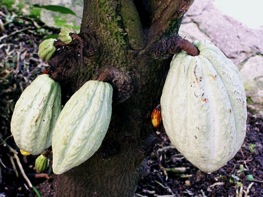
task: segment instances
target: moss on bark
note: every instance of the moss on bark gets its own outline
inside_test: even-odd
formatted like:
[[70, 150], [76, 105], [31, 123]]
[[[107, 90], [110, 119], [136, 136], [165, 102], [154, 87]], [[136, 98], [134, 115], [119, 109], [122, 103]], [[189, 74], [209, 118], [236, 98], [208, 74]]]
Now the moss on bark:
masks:
[[[154, 4], [158, 1], [149, 1], [154, 9], [149, 11], [152, 24], [141, 24], [142, 18], [146, 14], [141, 12], [147, 8], [137, 8], [148, 4], [141, 4], [136, 1], [128, 0], [84, 0], [84, 7], [83, 18], [80, 32], [82, 51], [80, 57], [76, 57], [76, 61], [71, 61], [67, 68], [75, 68], [74, 77], [66, 83], [64, 94], [66, 94], [67, 89], [76, 90], [86, 81], [92, 79], [97, 79], [103, 72], [107, 73], [109, 68], [117, 69], [120, 76], [114, 77], [111, 83], [114, 87], [115, 91], [115, 95], [121, 92], [120, 87], [128, 91], [124, 100], [116, 99], [113, 104], [113, 111], [112, 118], [109, 129], [101, 147], [97, 153], [87, 161], [81, 165], [58, 177], [55, 186], [57, 196], [129, 196], [133, 196], [137, 182], [139, 178], [139, 164], [153, 145], [154, 141], [154, 129], [151, 124], [150, 115], [153, 108], [158, 104], [164, 82], [172, 54], [169, 54], [162, 58], [152, 54], [155, 43], [159, 41], [166, 36], [165, 32], [177, 32], [179, 28], [182, 15], [186, 10], [182, 11], [182, 7], [189, 7], [193, 1], [178, 0], [174, 2], [167, 0], [163, 0], [164, 6], [160, 8]], [[166, 8], [170, 14], [160, 15], [154, 17], [154, 12], [159, 13], [163, 12]], [[60, 64], [57, 60], [55, 63]]]

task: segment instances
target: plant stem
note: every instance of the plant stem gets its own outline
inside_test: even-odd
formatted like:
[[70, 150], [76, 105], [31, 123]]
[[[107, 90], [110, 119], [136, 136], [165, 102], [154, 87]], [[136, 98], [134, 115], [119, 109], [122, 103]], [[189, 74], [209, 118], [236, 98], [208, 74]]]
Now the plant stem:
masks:
[[195, 56], [199, 55], [199, 51], [197, 47], [195, 47], [192, 43], [187, 40], [180, 37], [178, 44], [180, 49], [184, 50], [188, 55]]

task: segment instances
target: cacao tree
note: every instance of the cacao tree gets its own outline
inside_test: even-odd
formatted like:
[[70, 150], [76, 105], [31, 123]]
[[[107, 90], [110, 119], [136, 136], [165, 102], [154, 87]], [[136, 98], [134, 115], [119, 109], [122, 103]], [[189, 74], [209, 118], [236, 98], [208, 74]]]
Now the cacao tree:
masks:
[[82, 164], [62, 174], [55, 177], [54, 185], [56, 196], [133, 196], [140, 174], [140, 164], [156, 142], [155, 131], [151, 124], [150, 116], [151, 112], [159, 103], [160, 97], [172, 55], [181, 50], [185, 50], [189, 54], [194, 55], [198, 53], [195, 47], [178, 35], [178, 31], [183, 17], [193, 2], [193, 0], [165, 0], [161, 1], [153, 0], [84, 0], [83, 16], [80, 33], [70, 35], [73, 39], [69, 45], [59, 41], [55, 43], [56, 51], [52, 58], [48, 61], [49, 67], [47, 71], [50, 76], [61, 84], [62, 90], [62, 102], [65, 103], [75, 91], [79, 89], [86, 81], [93, 79], [107, 82], [111, 84], [114, 90], [113, 95], [113, 111], [109, 129], [100, 149], [88, 160]]

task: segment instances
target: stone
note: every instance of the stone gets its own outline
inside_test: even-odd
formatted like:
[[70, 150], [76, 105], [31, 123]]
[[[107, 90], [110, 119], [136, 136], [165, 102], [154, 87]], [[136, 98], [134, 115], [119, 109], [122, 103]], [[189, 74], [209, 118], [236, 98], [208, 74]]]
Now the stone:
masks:
[[193, 3], [193, 4], [185, 15], [179, 33], [183, 37], [191, 41], [207, 39], [211, 41], [224, 52], [226, 56], [234, 62], [240, 71], [244, 84], [247, 96], [248, 109], [254, 114], [263, 117], [263, 40], [263, 28], [259, 28], [253, 29], [243, 24], [230, 16], [225, 14], [215, 6], [213, 1], [207, 0], [200, 0]]
[[258, 114], [263, 117], [263, 56], [261, 55], [257, 55], [250, 58], [244, 63], [243, 67], [240, 71], [244, 83], [245, 89], [247, 95], [248, 105], [249, 109], [254, 113]]
[[[185, 25], [190, 27], [189, 22], [196, 24], [200, 31], [209, 37], [212, 42], [217, 46], [240, 68], [240, 63], [246, 60], [248, 56], [251, 56], [256, 53], [263, 54], [263, 28], [259, 29], [253, 29], [249, 28], [233, 18], [224, 14], [218, 9], [214, 6], [213, 1], [207, 0], [201, 0], [194, 2], [186, 14], [184, 21], [188, 22], [182, 25], [181, 29]], [[192, 35], [197, 31], [191, 28], [188, 28], [184, 30]]]
[[181, 36], [192, 42], [195, 40], [208, 40], [212, 41], [210, 39], [205, 33], [201, 32], [197, 25], [198, 24], [192, 23], [187, 23], [182, 25], [179, 31], [180, 36]]
[[255, 56], [250, 58], [244, 63], [243, 67], [240, 71], [241, 75], [242, 76], [245, 88], [247, 94], [253, 102], [257, 103], [261, 103], [263, 106], [263, 56], [259, 55], [257, 55]]

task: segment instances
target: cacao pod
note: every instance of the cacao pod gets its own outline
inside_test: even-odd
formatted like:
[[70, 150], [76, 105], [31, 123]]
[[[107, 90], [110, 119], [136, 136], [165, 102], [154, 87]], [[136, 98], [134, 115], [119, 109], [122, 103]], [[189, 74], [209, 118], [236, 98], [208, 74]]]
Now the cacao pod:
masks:
[[161, 112], [161, 108], [159, 104], [157, 107], [155, 107], [151, 114], [151, 121], [154, 128], [158, 128], [160, 125], [162, 121]]
[[20, 149], [20, 153], [24, 156], [29, 156], [31, 154], [28, 152]]
[[56, 50], [55, 46], [54, 45], [54, 41], [55, 43], [56, 39], [51, 38], [44, 40], [41, 44], [40, 42], [38, 53], [39, 57], [44, 61], [48, 61], [52, 56]]
[[53, 161], [53, 173], [60, 174], [67, 171], [72, 168], [79, 165], [91, 157], [99, 148], [104, 138], [109, 126], [112, 110], [112, 96], [113, 90], [111, 85], [107, 83], [93, 80], [92, 80], [85, 83], [79, 90], [75, 92], [65, 105], [60, 114], [55, 127], [52, 139]]
[[40, 153], [51, 145], [52, 130], [53, 130], [56, 121], [61, 110], [61, 89], [59, 84], [52, 79], [46, 74], [42, 74], [37, 77], [22, 93], [15, 106], [11, 121], [11, 132], [18, 147], [24, 151], [28, 152], [34, 155], [40, 154]]
[[35, 163], [35, 168], [36, 172], [40, 173], [41, 172], [45, 171], [47, 169], [48, 165], [48, 159], [45, 155], [41, 154], [36, 158]]
[[73, 30], [67, 27], [62, 27], [60, 32], [58, 36], [58, 40], [59, 39], [63, 42], [67, 44], [69, 44], [72, 40], [71, 35], [70, 37], [70, 33], [73, 33]]
[[204, 172], [213, 172], [225, 165], [228, 161], [234, 157], [241, 147], [245, 137], [246, 131], [246, 119], [247, 115], [246, 102], [246, 96], [241, 78], [238, 70], [234, 64], [214, 45], [207, 41], [195, 41], [193, 44], [199, 49], [200, 53], [197, 57], [188, 55], [183, 51], [173, 57], [168, 75], [166, 79], [161, 98], [161, 110], [164, 128], [171, 142], [185, 157], [190, 162]]

